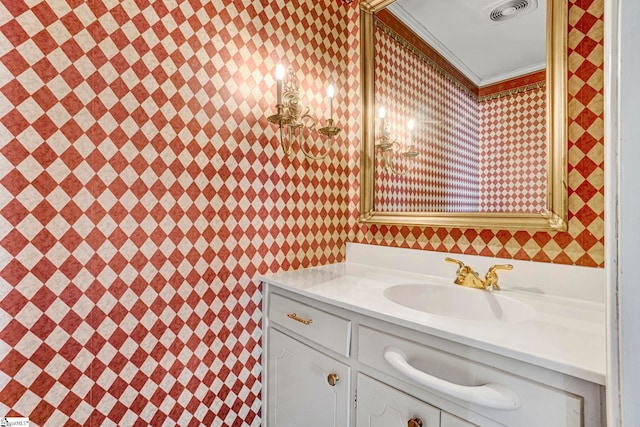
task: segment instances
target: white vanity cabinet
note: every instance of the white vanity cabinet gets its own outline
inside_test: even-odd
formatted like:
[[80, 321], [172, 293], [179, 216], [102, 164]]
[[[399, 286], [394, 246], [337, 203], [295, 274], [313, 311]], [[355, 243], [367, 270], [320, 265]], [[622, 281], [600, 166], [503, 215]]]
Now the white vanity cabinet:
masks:
[[[350, 321], [277, 294], [270, 294], [268, 298], [267, 337], [267, 370], [266, 375], [269, 406], [266, 410], [267, 425], [275, 427], [344, 427], [350, 424], [350, 368], [348, 364], [328, 355], [332, 349], [348, 357], [350, 341]], [[304, 344], [290, 334], [299, 334], [312, 340], [311, 345]]]
[[264, 282], [265, 373], [264, 378], [265, 390], [263, 412], [267, 427], [317, 426], [322, 427], [493, 427], [503, 426], [522, 427], [599, 427], [604, 425], [604, 387], [584, 380], [426, 333], [419, 330], [378, 318], [372, 313], [360, 312], [330, 299], [295, 291]]
[[269, 425], [280, 427], [310, 426], [315, 427], [340, 427], [349, 425], [349, 367], [294, 339], [273, 328], [269, 331], [269, 393], [273, 409], [269, 411]]

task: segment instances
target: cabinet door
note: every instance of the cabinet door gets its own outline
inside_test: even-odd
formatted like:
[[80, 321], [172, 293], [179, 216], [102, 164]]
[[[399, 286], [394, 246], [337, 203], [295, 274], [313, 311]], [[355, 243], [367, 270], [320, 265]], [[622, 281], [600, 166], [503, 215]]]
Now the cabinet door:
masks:
[[[273, 328], [269, 328], [267, 403], [268, 427], [347, 427], [349, 423], [349, 393], [350, 371], [349, 367], [286, 335]], [[330, 375], [335, 375], [336, 381], [330, 381]]]
[[356, 427], [405, 427], [409, 426], [440, 427], [440, 411], [424, 402], [361, 374], [358, 374], [357, 385], [357, 396]]
[[441, 427], [477, 427], [476, 425], [463, 420], [443, 411], [441, 417]]

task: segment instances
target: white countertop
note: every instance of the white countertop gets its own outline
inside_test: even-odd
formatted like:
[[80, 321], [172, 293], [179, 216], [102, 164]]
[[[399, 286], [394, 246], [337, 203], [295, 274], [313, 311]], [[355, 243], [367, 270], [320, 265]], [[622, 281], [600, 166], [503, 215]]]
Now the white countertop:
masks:
[[[557, 296], [545, 295], [513, 290], [495, 291], [502, 295], [524, 302], [531, 306], [536, 312], [532, 319], [513, 323], [488, 322], [454, 319], [407, 308], [388, 300], [383, 293], [386, 288], [397, 284], [418, 283], [428, 283], [446, 286], [457, 286], [452, 283], [453, 278], [444, 278], [352, 263], [342, 263], [290, 272], [259, 276], [259, 279], [281, 288], [366, 315], [456, 342], [543, 367], [602, 385], [605, 385], [606, 359], [605, 310], [602, 303]], [[481, 290], [471, 290], [477, 292], [486, 292]]]

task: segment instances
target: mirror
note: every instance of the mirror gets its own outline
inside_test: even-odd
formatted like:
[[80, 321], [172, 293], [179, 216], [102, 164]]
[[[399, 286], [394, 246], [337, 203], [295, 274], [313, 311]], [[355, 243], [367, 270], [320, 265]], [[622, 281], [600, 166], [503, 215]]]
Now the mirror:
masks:
[[[488, 19], [496, 1], [390, 0], [370, 0], [360, 2], [362, 103], [363, 123], [361, 158], [361, 179], [360, 222], [404, 225], [536, 230], [567, 230], [567, 124], [567, 64], [567, 3], [538, 0], [513, 0], [499, 11], [504, 15], [515, 14], [523, 3], [539, 5], [542, 10], [536, 12], [545, 22], [540, 24], [546, 52], [527, 68], [511, 46], [503, 46], [500, 40], [518, 39], [514, 33], [524, 33], [523, 25], [514, 18], [511, 23], [491, 22], [494, 30], [510, 29], [512, 33], [499, 34], [480, 52], [505, 51], [516, 61], [517, 74], [494, 68], [498, 60], [486, 61], [485, 54], [478, 55], [478, 48], [470, 49], [476, 55], [468, 58], [453, 45], [472, 46], [474, 30], [465, 35], [461, 28], [472, 27], [465, 21], [455, 27], [454, 38], [441, 34], [442, 28], [453, 27], [439, 14], [444, 5], [455, 4], [457, 8], [475, 7]], [[537, 97], [537, 111], [524, 111], [519, 99], [524, 96]], [[532, 137], [529, 129], [519, 128], [519, 123], [533, 120], [537, 134]], [[500, 104], [503, 111], [498, 119], [488, 120], [494, 104]], [[410, 7], [424, 7], [431, 23], [416, 19], [422, 14]], [[508, 129], [509, 136], [500, 135], [495, 126]], [[447, 13], [463, 16], [462, 10], [454, 10]], [[521, 119], [511, 122], [509, 117], [518, 114]], [[529, 169], [521, 167], [523, 159]]]

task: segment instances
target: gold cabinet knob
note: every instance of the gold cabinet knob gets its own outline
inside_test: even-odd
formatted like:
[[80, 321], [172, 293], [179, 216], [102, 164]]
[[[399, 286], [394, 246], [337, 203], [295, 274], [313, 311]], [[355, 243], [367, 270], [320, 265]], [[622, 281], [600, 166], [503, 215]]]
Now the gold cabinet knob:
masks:
[[413, 418], [409, 420], [408, 421], [408, 427], [422, 427], [423, 425], [423, 423], [421, 419], [419, 418]]
[[330, 386], [335, 386], [338, 381], [339, 381], [339, 377], [338, 374], [332, 373], [328, 375], [327, 380]]

